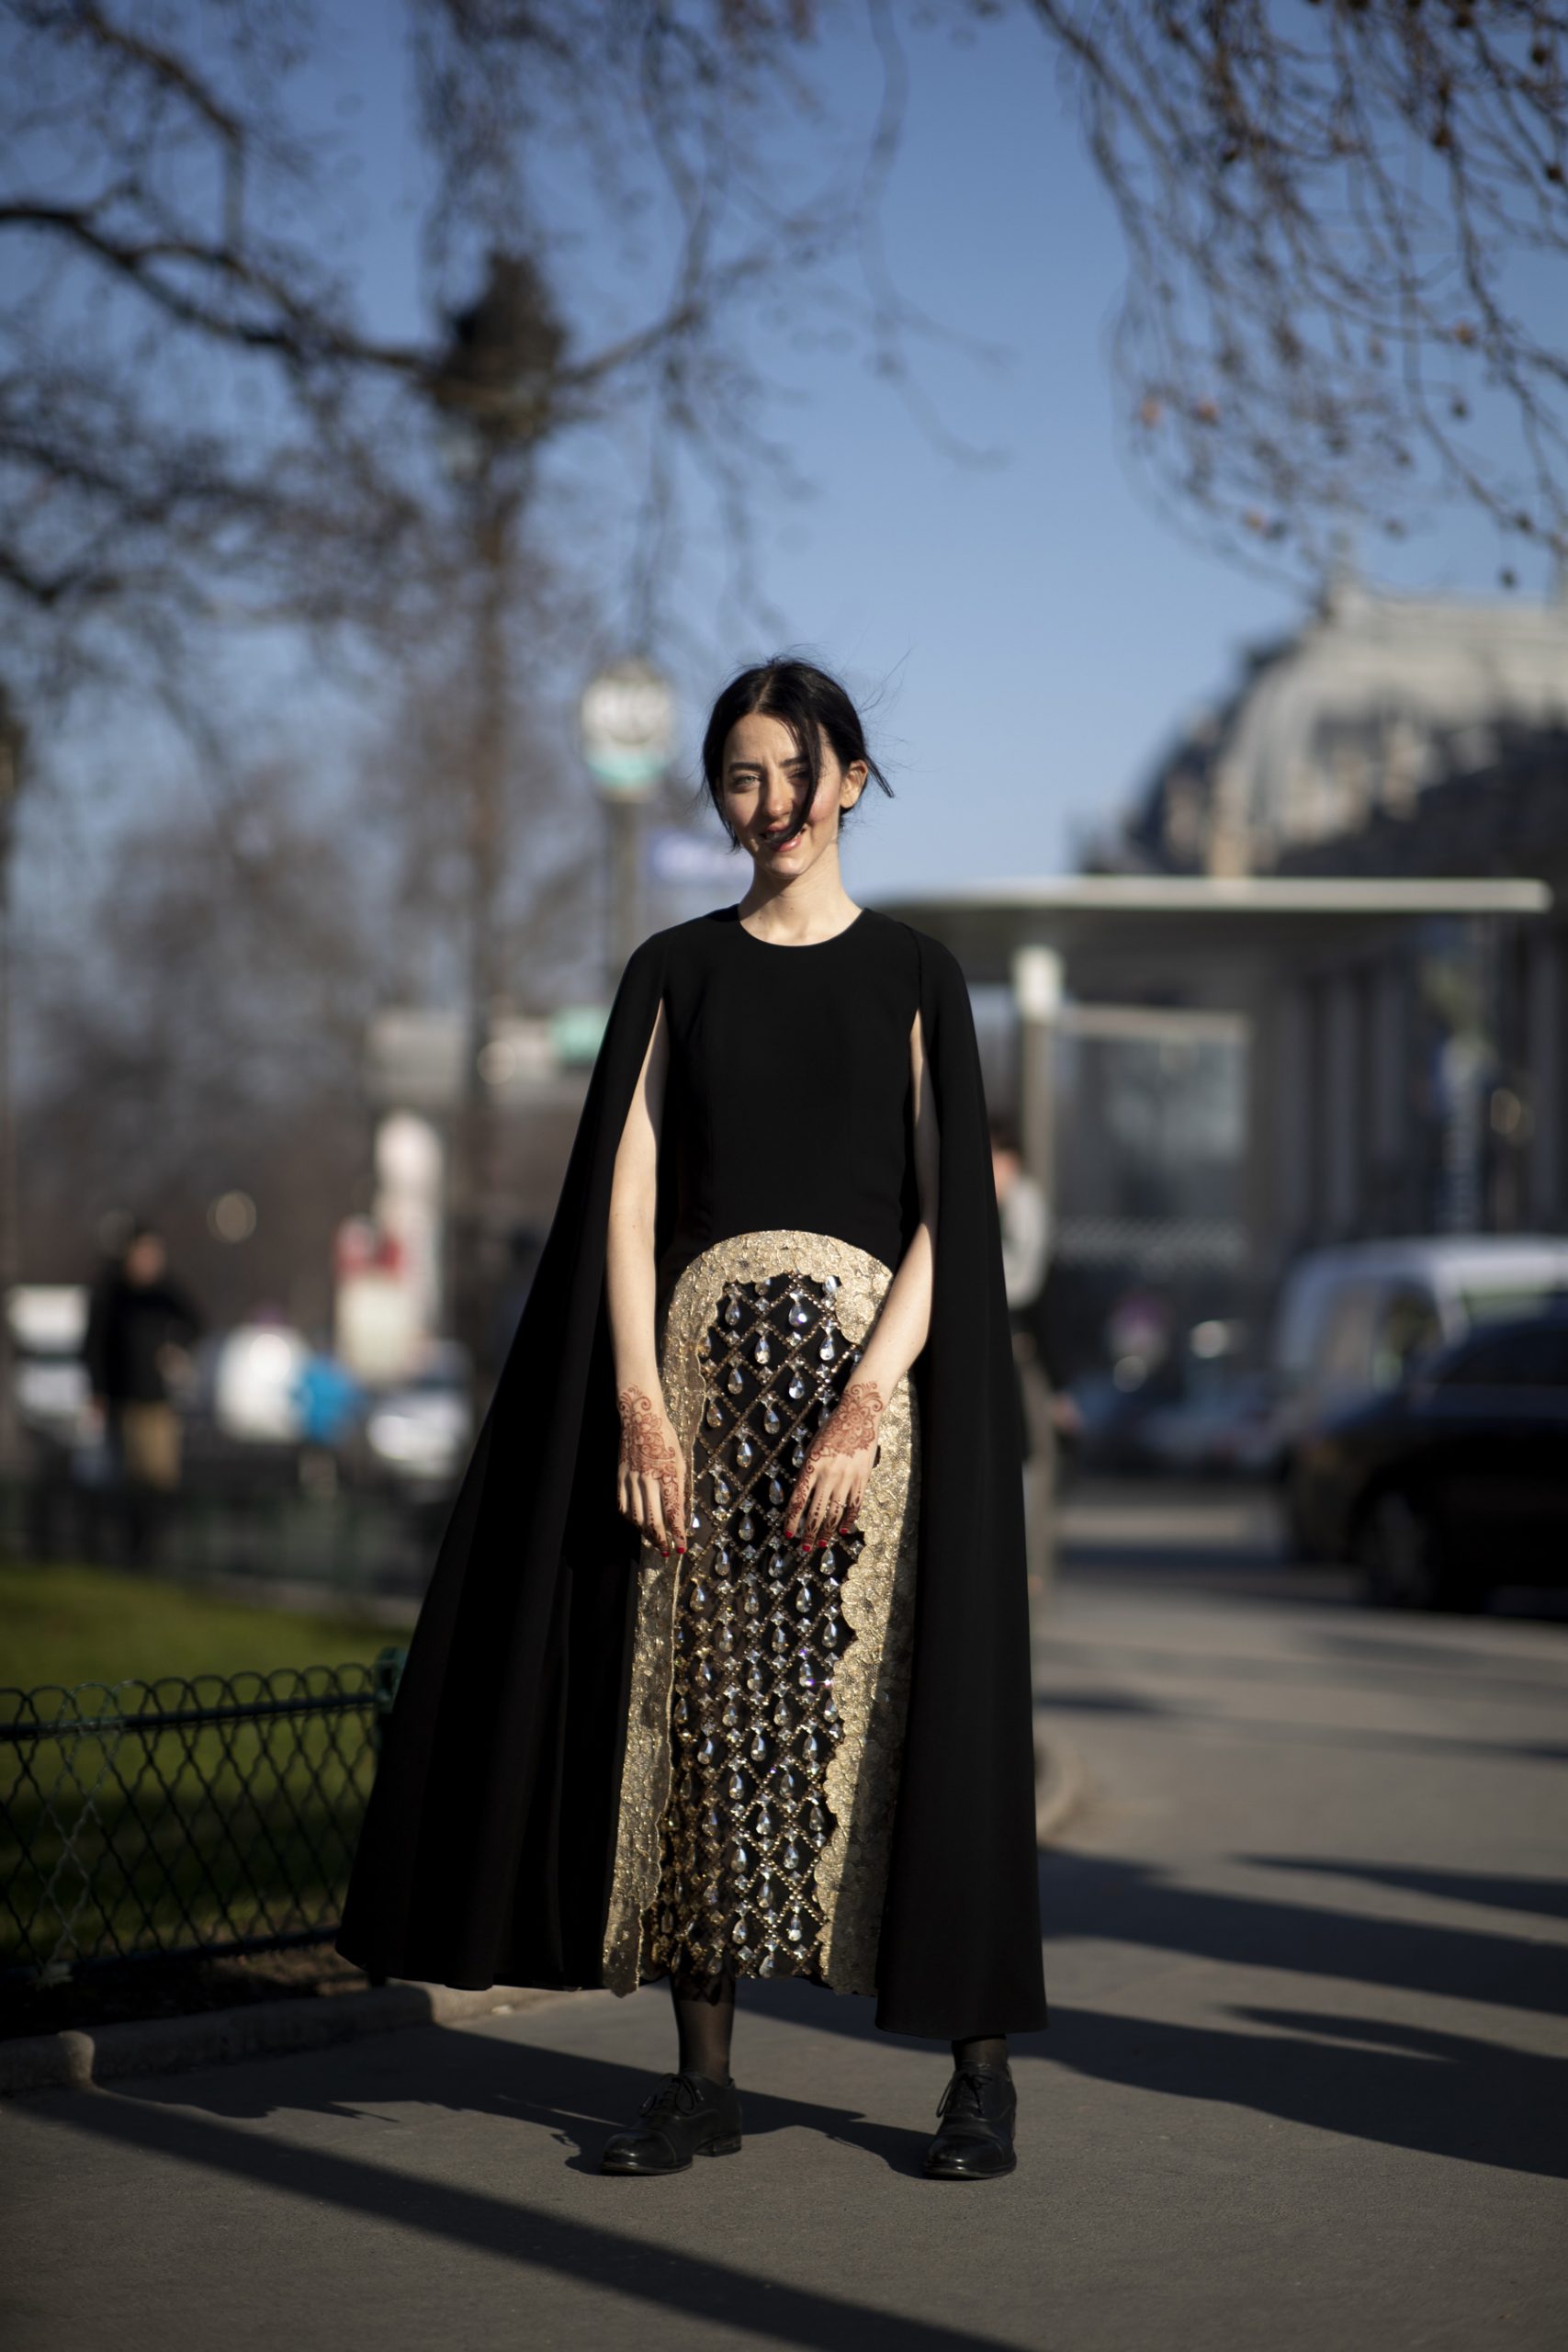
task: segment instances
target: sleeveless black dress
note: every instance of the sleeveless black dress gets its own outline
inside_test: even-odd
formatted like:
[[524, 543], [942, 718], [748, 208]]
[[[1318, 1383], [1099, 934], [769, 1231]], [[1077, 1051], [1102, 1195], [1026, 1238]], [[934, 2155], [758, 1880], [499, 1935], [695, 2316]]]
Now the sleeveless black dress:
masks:
[[692, 1510], [688, 1551], [667, 1561], [649, 1544], [641, 1563], [615, 1877], [605, 1941], [605, 1981], [620, 1991], [669, 1972], [692, 1984], [730, 1975], [800, 1974], [840, 1990], [873, 1992], [911, 1651], [919, 1489], [917, 1404], [907, 1376], [889, 1397], [855, 1534], [803, 1550], [784, 1540], [786, 1506], [811, 1438], [838, 1403], [920, 1214], [913, 1156], [911, 1032], [919, 1002], [919, 963], [908, 928], [867, 909], [832, 939], [796, 948], [759, 941], [729, 908], [671, 933], [663, 999], [671, 1042], [659, 1182], [668, 1213], [658, 1272], [660, 1362], [666, 1401], [687, 1465]]

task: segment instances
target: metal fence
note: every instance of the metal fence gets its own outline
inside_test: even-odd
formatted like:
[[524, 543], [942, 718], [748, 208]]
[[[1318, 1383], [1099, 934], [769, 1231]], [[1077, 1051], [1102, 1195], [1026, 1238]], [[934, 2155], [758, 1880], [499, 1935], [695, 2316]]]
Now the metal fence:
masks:
[[380, 1726], [396, 1693], [405, 1652], [389, 1647], [372, 1664], [0, 1691], [0, 1977], [56, 1984], [90, 1969], [138, 1961], [257, 1953], [332, 1941], [375, 1763]]

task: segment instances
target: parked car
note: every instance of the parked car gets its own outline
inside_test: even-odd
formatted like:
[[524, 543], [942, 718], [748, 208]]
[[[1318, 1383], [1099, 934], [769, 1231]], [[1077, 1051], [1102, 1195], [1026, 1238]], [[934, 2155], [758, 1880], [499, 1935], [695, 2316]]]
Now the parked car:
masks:
[[1269, 1375], [1276, 1399], [1273, 1453], [1277, 1473], [1284, 1482], [1289, 1529], [1298, 1553], [1309, 1556], [1313, 1545], [1298, 1492], [1301, 1449], [1309, 1433], [1338, 1413], [1396, 1388], [1421, 1356], [1487, 1326], [1534, 1314], [1568, 1295], [1568, 1238], [1472, 1235], [1372, 1241], [1307, 1252], [1288, 1271], [1281, 1287], [1272, 1329]]
[[1367, 1598], [1374, 1603], [1442, 1609], [1476, 1608], [1498, 1584], [1568, 1582], [1568, 1313], [1553, 1312], [1483, 1329], [1419, 1363], [1399, 1389], [1336, 1417], [1302, 1442], [1296, 1463], [1304, 1536], [1317, 1556], [1358, 1562]]
[[462, 1470], [473, 1442], [472, 1367], [468, 1349], [454, 1340], [432, 1341], [421, 1367], [405, 1382], [378, 1394], [364, 1424], [365, 1444], [373, 1475], [382, 1484], [408, 1493], [446, 1496]]

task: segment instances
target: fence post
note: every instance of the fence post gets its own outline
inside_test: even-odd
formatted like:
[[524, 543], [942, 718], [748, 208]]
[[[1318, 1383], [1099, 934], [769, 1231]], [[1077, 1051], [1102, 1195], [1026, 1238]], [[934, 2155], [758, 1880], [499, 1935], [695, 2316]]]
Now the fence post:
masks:
[[372, 1740], [378, 1758], [381, 1749], [385, 1724], [395, 1702], [408, 1653], [406, 1647], [389, 1645], [378, 1654], [373, 1666], [373, 1699]]

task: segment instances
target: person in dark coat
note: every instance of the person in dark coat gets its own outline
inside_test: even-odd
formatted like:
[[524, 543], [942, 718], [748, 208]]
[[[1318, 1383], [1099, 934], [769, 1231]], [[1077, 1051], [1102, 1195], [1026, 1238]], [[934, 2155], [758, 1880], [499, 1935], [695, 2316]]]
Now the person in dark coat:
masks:
[[849, 696], [810, 664], [783, 661], [740, 673], [718, 698], [705, 739], [704, 769], [717, 814], [753, 869], [740, 901], [654, 935], [631, 956], [612, 1008], [554, 1223], [447, 1528], [391, 1715], [344, 1905], [338, 1950], [370, 1970], [459, 1984], [671, 1985], [679, 2064], [601, 2159], [611, 2173], [666, 2172], [741, 2146], [739, 2098], [728, 2064], [738, 1980], [784, 1975], [875, 1996], [880, 2028], [950, 2042], [953, 2062], [926, 2166], [933, 2177], [985, 2177], [1013, 2168], [1015, 2106], [1006, 2037], [1045, 2024], [1034, 1827], [1032, 1712], [1019, 1430], [997, 1200], [974, 1020], [960, 967], [938, 941], [848, 898], [839, 867], [839, 824], [876, 771]]
[[179, 1487], [181, 1466], [181, 1424], [170, 1389], [186, 1351], [202, 1331], [202, 1319], [185, 1288], [168, 1274], [165, 1244], [152, 1226], [138, 1222], [120, 1257], [108, 1263], [91, 1294], [83, 1353], [96, 1407], [104, 1418], [122, 1510], [121, 1549], [126, 1565], [145, 1568], [154, 1557], [169, 1497]]

